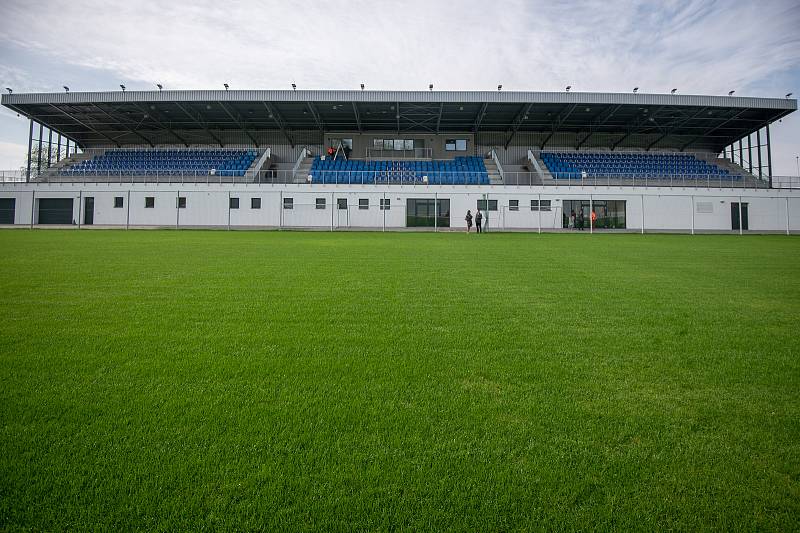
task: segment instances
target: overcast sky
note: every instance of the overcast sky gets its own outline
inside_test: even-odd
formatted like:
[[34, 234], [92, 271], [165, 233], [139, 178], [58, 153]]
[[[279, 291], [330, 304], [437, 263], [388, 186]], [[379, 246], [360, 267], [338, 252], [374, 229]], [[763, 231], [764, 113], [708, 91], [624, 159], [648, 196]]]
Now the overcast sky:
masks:
[[[369, 89], [425, 89], [430, 81], [440, 90], [493, 89], [501, 82], [506, 90], [563, 90], [628, 92], [637, 85], [641, 92], [667, 92], [676, 86], [681, 94], [725, 94], [734, 88], [738, 96], [800, 96], [800, 3], [796, 0], [677, 0], [487, 1], [389, 0], [304, 2], [199, 0], [170, 2], [141, 0], [73, 0], [67, 1], [3, 0], [0, 4], [0, 87], [12, 87], [15, 92], [60, 91], [65, 84], [73, 91], [114, 90], [123, 82], [130, 90], [152, 89], [157, 82], [170, 89], [220, 88], [225, 81], [233, 88], [288, 88], [293, 80], [299, 88], [354, 89], [363, 81]], [[775, 174], [798, 174], [795, 157], [800, 155], [800, 116], [796, 112], [772, 129]], [[19, 168], [26, 156], [27, 122], [4, 108], [0, 112], [0, 168]]]

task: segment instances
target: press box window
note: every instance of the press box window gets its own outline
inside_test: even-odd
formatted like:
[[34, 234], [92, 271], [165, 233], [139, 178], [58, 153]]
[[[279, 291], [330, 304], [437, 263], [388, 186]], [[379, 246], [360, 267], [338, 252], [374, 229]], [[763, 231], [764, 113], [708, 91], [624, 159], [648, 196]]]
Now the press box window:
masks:
[[239, 198], [237, 197], [231, 197], [229, 200], [229, 205], [230, 209], [239, 209]]
[[283, 201], [283, 209], [288, 210], [292, 210], [293, 208], [293, 198], [284, 198]]
[[261, 198], [259, 197], [252, 197], [251, 200], [251, 209], [261, 209]]
[[391, 199], [389, 198], [383, 199], [385, 198], [381, 198], [380, 201], [380, 210], [390, 210], [391, 208]]
[[180, 210], [182, 208], [186, 208], [187, 203], [186, 201], [186, 197], [178, 197], [177, 202], [177, 206]]
[[348, 207], [346, 198], [339, 198], [338, 197], [337, 202], [338, 209], [342, 210], [346, 210]]
[[[486, 204], [486, 200], [477, 200], [477, 209], [485, 211], [487, 210]], [[488, 211], [497, 211], [497, 200], [489, 200]]]
[[316, 198], [316, 202], [315, 205], [316, 209], [321, 210], [327, 209], [326, 208], [326, 198]]
[[118, 197], [114, 197], [114, 208], [123, 208], [124, 204], [124, 198], [120, 196]]
[[445, 151], [467, 151], [467, 139], [447, 139], [445, 142]]
[[155, 201], [155, 197], [145, 197], [145, 208], [154, 208]]
[[361, 198], [363, 199], [359, 199], [359, 209], [361, 210], [365, 210], [369, 209], [369, 199]]
[[509, 200], [509, 211], [518, 211], [519, 209], [519, 201], [517, 200]]

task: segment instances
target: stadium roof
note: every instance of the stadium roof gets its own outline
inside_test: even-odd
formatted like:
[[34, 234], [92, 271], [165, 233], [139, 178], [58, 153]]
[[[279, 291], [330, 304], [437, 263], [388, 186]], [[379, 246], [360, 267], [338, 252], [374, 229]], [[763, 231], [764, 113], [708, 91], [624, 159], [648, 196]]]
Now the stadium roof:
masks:
[[295, 145], [293, 132], [315, 130], [321, 132], [394, 132], [399, 133], [506, 132], [509, 143], [517, 132], [587, 134], [649, 135], [657, 140], [650, 146], [672, 138], [681, 139], [680, 146], [686, 148], [701, 145], [719, 150], [797, 109], [797, 99], [659, 94], [550, 92], [461, 91], [212, 90], [162, 91], [136, 91], [3, 94], [1, 104], [85, 146], [158, 144], [168, 137], [173, 144], [222, 144], [223, 132], [240, 132], [258, 146], [259, 132], [280, 132], [290, 144]]

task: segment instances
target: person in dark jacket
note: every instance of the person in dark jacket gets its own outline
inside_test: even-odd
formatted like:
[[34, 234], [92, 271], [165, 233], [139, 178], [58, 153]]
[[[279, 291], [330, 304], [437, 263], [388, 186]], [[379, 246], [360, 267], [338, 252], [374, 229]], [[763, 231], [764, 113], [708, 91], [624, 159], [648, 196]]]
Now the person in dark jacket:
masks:
[[483, 215], [480, 209], [479, 208], [476, 212], [475, 217], [475, 222], [477, 234], [482, 232], [482, 225]]
[[473, 216], [470, 211], [469, 209], [466, 214], [465, 219], [467, 227], [467, 233], [469, 233], [471, 229], [473, 220]]
[[581, 209], [578, 214], [577, 223], [578, 221], [578, 229], [582, 231], [584, 228], [584, 217], [583, 210]]

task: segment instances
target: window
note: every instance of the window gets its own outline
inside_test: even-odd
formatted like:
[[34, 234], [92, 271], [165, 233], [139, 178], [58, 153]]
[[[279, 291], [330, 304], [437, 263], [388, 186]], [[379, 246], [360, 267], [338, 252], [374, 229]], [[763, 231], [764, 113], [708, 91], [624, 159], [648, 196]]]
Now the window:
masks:
[[261, 209], [261, 198], [259, 197], [252, 197], [251, 200], [251, 209]]
[[116, 196], [118, 197], [114, 197], [114, 208], [123, 208], [124, 204], [124, 198], [120, 196]]
[[408, 151], [413, 150], [414, 150], [414, 140], [412, 139], [408, 139], [404, 140], [404, 149]]
[[467, 151], [467, 139], [447, 139], [445, 142], [445, 151]]
[[369, 199], [365, 198], [361, 198], [360, 200], [359, 198], [359, 209], [361, 210], [365, 210], [369, 209]]
[[404, 140], [402, 139], [395, 139], [393, 142], [395, 152], [396, 151], [402, 151], [404, 148]]
[[154, 208], [155, 201], [155, 197], [145, 197], [145, 208]]
[[322, 210], [326, 209], [326, 198], [316, 198], [316, 209], [321, 210]]
[[382, 149], [384, 145], [384, 140], [382, 139], [373, 139], [373, 148], [376, 149]]
[[390, 210], [391, 208], [391, 199], [389, 198], [381, 198], [380, 201], [380, 210]]
[[344, 209], [346, 210], [348, 208], [347, 203], [347, 199], [345, 198], [339, 198], [338, 197], [337, 202], [338, 209]]
[[551, 211], [551, 200], [541, 200], [541, 202], [538, 200], [531, 200], [531, 211]]
[[[477, 209], [485, 211], [487, 210], [486, 205], [486, 200], [477, 200]], [[497, 211], [497, 200], [489, 200], [488, 211]]]
[[518, 211], [519, 209], [519, 201], [517, 200], [509, 200], [509, 211]]
[[383, 147], [384, 150], [393, 150], [394, 146], [393, 140], [391, 139], [386, 139], [382, 142], [384, 142]]
[[283, 199], [283, 209], [288, 210], [292, 210], [293, 208], [293, 198], [288, 198], [288, 197]]
[[187, 204], [186, 197], [178, 197], [177, 200], [177, 206], [179, 209], [186, 208]]
[[229, 208], [232, 209], [239, 209], [239, 198], [237, 197], [230, 197], [229, 200]]

